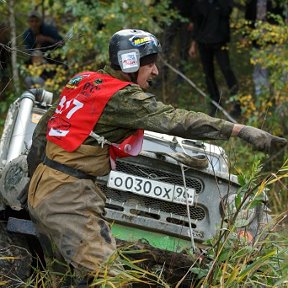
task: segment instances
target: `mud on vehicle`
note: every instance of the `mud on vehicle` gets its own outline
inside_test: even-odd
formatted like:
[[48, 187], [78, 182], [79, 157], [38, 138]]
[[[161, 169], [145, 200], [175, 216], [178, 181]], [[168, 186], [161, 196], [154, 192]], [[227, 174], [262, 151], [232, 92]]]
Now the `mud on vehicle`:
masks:
[[[182, 264], [186, 266], [192, 264], [194, 260], [188, 256], [186, 252], [204, 246], [206, 240], [213, 238], [217, 232], [225, 223], [225, 219], [236, 211], [234, 203], [239, 187], [236, 176], [229, 173], [227, 156], [221, 147], [197, 141], [151, 132], [145, 131], [143, 147], [140, 156], [118, 159], [115, 171], [111, 171], [109, 175], [96, 179], [107, 197], [106, 204], [106, 217], [112, 224], [112, 231], [119, 244], [131, 242], [140, 247], [149, 247], [150, 254], [156, 252], [149, 258], [156, 265], [166, 263], [170, 269], [177, 268]], [[20, 203], [21, 193], [29, 181], [26, 157], [31, 144], [33, 131], [39, 120], [51, 105], [53, 96], [50, 92], [40, 89], [33, 89], [25, 92], [10, 106], [5, 123], [0, 144], [0, 169], [1, 173], [0, 184], [0, 215], [1, 219], [0, 256], [21, 256], [11, 261], [0, 260], [0, 274], [9, 279], [24, 279], [29, 276], [34, 254], [41, 254], [41, 245], [37, 245], [37, 233], [30, 219], [27, 210], [22, 208]], [[269, 221], [269, 216], [264, 201], [254, 208], [237, 215], [243, 218], [242, 225], [238, 225], [240, 230], [245, 230], [255, 237], [263, 223]]]

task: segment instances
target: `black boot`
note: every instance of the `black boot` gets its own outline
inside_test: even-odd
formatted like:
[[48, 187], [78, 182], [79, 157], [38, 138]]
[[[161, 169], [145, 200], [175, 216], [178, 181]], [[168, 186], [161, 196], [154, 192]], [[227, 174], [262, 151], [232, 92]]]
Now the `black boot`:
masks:
[[230, 113], [231, 117], [235, 118], [233, 119], [238, 119], [241, 115], [241, 107], [240, 102], [237, 101], [234, 105], [232, 111]]

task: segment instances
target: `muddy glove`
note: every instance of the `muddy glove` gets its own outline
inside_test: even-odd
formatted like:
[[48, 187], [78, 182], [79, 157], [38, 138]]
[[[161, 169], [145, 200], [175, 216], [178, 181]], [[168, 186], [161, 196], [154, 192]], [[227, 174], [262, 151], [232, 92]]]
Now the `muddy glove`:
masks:
[[243, 126], [243, 128], [239, 131], [238, 136], [238, 137], [251, 144], [255, 147], [254, 148], [265, 153], [275, 153], [277, 152], [283, 147], [287, 144], [287, 139], [275, 136], [274, 136], [267, 132], [257, 128], [249, 126]]

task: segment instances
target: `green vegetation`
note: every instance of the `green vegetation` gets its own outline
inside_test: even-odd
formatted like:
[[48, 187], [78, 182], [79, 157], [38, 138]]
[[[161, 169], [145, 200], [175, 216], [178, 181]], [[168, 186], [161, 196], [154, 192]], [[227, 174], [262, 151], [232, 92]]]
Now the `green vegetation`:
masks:
[[[208, 242], [210, 248], [199, 252], [199, 257], [193, 266], [187, 268], [187, 272], [193, 272], [193, 287], [288, 287], [288, 277], [287, 252], [288, 245], [286, 217], [288, 208], [287, 184], [288, 172], [287, 149], [269, 157], [254, 151], [238, 139], [231, 139], [228, 143], [219, 142], [226, 150], [230, 160], [231, 172], [238, 174], [241, 187], [239, 195], [235, 200], [237, 210], [244, 206], [247, 210], [253, 209], [265, 191], [269, 196], [269, 207], [274, 220], [252, 243], [245, 233], [240, 237], [237, 229], [237, 219], [228, 219], [226, 226], [219, 229], [219, 234]], [[26, 16], [32, 8], [32, 3], [39, 6], [40, 10], [45, 11], [46, 20], [51, 17], [55, 22], [65, 39], [65, 46], [57, 51], [69, 69], [57, 68], [56, 76], [45, 83], [45, 88], [57, 94], [67, 79], [75, 73], [84, 70], [95, 70], [101, 67], [108, 57], [107, 44], [111, 34], [124, 27], [136, 27], [153, 32], [161, 39], [168, 25], [176, 19], [183, 19], [173, 10], [168, 8], [169, 0], [155, 1], [114, 0], [110, 1], [69, 0], [65, 1], [53, 0], [37, 0], [31, 1], [17, 0], [14, 7], [17, 33], [17, 68], [20, 75], [20, 92], [25, 90], [23, 80], [27, 73], [38, 75], [44, 67], [35, 67], [28, 70], [24, 63], [27, 59], [21, 40], [21, 36], [26, 26]], [[288, 25], [280, 20], [278, 25], [259, 22], [256, 29], [251, 30], [243, 18], [242, 5], [246, 1], [234, 1], [238, 4], [232, 19], [233, 40], [230, 47], [232, 64], [240, 83], [240, 93], [235, 96], [242, 103], [243, 113], [239, 122], [259, 127], [277, 135], [288, 137], [287, 117], [288, 113], [288, 83], [287, 79], [288, 63]], [[169, 75], [168, 79], [161, 78], [153, 92], [166, 102], [172, 103], [178, 107], [206, 112], [207, 100], [184, 80], [177, 82], [177, 76], [173, 71], [165, 70], [161, 61], [158, 66]], [[139, 282], [135, 287], [141, 287], [141, 283], [158, 283], [158, 287], [170, 287], [166, 281], [161, 267], [155, 272], [140, 264], [145, 260], [131, 260], [127, 255], [135, 253], [127, 247], [119, 252], [123, 257], [123, 263], [128, 269], [115, 279], [98, 280], [96, 274], [94, 283], [106, 287], [116, 287], [132, 282]], [[252, 76], [253, 66], [257, 63], [270, 70], [270, 89], [255, 97]], [[35, 268], [33, 275], [24, 283], [19, 283], [19, 287], [55, 287], [55, 276], [52, 271]], [[182, 61], [174, 50], [176, 61], [169, 64], [182, 63], [185, 75], [196, 83], [199, 88], [206, 91], [201, 67], [198, 60]], [[2, 92], [0, 107], [1, 116], [0, 125], [3, 125], [9, 104], [19, 96], [16, 92], [12, 69], [8, 66], [9, 83]], [[233, 99], [229, 98], [226, 86], [218, 70], [217, 75], [225, 104], [228, 110]], [[4, 20], [8, 24], [8, 0], [0, 2], [0, 12]], [[7, 279], [0, 274], [0, 286], [7, 287]], [[258, 41], [261, 46], [260, 51], [252, 48], [252, 41]], [[182, 43], [176, 34], [175, 39], [175, 47]], [[178, 279], [174, 287], [179, 287], [182, 280]], [[245, 201], [248, 195], [253, 197], [249, 202]], [[68, 275], [55, 275], [60, 279]], [[1, 253], [0, 260], [6, 259]], [[109, 264], [103, 271], [109, 269]]]

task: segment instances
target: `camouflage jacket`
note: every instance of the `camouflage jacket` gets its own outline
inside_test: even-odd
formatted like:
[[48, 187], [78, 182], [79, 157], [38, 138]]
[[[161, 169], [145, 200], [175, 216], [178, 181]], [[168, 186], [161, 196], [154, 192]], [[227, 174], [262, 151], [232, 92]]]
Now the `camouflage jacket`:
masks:
[[[185, 110], [186, 109], [176, 109], [172, 106], [168, 105], [156, 100], [156, 96], [149, 93], [145, 93], [136, 83], [125, 87], [113, 95], [107, 104], [102, 114], [94, 128], [94, 132], [111, 142], [118, 143], [130, 135], [137, 129], [141, 129], [183, 137], [184, 138], [205, 140], [210, 139], [215, 139], [224, 140], [229, 139], [233, 127], [233, 123], [220, 119], [211, 117], [203, 113]], [[34, 132], [32, 150], [34, 150], [33, 162], [35, 160], [35, 156], [43, 154], [43, 148], [46, 144], [46, 137], [47, 121], [53, 114], [57, 103], [55, 103], [42, 118], [38, 124]], [[118, 79], [127, 81], [120, 71], [116, 71], [107, 66], [102, 70], [97, 71], [100, 73], [106, 73]], [[98, 145], [97, 141], [90, 136], [83, 143], [89, 145]]]

